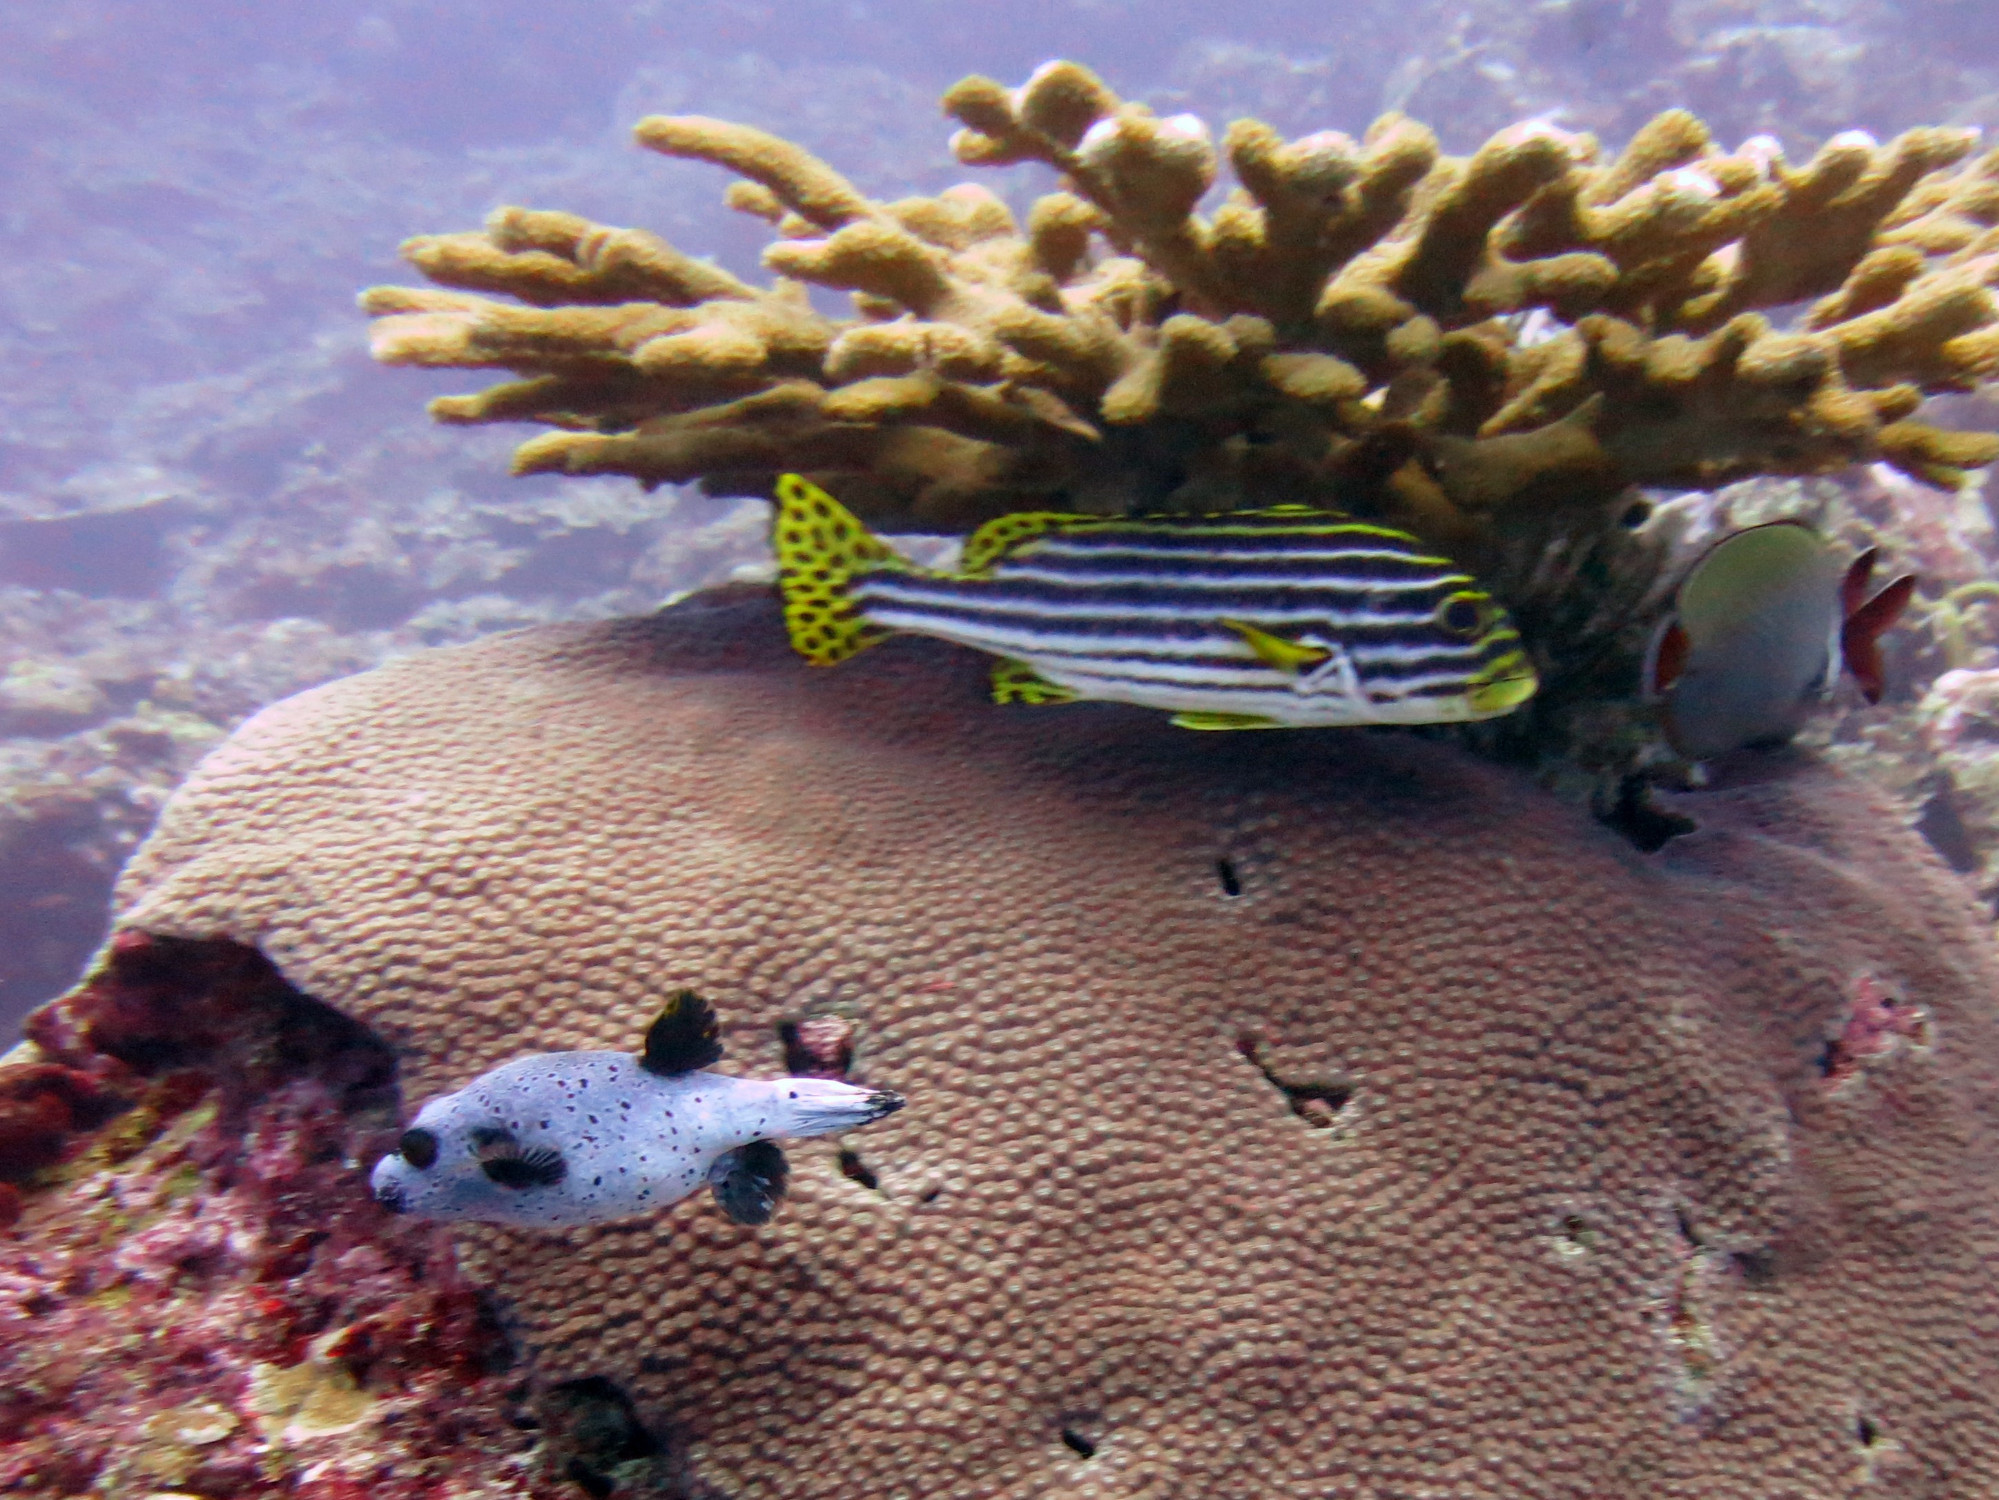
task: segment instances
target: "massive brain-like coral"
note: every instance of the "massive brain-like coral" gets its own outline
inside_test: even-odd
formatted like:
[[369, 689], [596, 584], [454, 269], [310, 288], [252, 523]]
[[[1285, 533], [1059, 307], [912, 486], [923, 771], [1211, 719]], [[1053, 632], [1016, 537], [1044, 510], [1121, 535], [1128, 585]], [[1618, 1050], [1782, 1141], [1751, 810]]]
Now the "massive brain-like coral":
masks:
[[1999, 974], [1986, 925], [1951, 875], [1860, 786], [1797, 757], [1764, 761], [1760, 781], [1675, 799], [1701, 829], [1646, 857], [1514, 774], [1406, 736], [1191, 736], [1118, 706], [994, 709], [977, 657], [906, 639], [824, 674], [792, 658], [767, 593], [712, 594], [652, 618], [522, 633], [395, 664], [271, 708], [204, 764], [123, 881], [123, 930], [256, 945], [298, 986], [391, 1044], [410, 1103], [527, 1049], [632, 1046], [663, 992], [691, 984], [718, 1002], [736, 1070], [844, 1062], [811, 1038], [842, 1033], [851, 1076], [906, 1093], [909, 1108], [863, 1136], [794, 1147], [793, 1197], [767, 1228], [734, 1226], [702, 1195], [651, 1219], [554, 1234], [467, 1233], [460, 1240], [527, 1346], [536, 1380], [627, 1391], [665, 1447], [657, 1492], [718, 1497], [1562, 1497], [1566, 1500], [1960, 1499], [1999, 1487], [1999, 1174]]
[[[1063, 180], [1020, 221], [983, 187], [878, 203], [800, 147], [752, 128], [697, 116], [643, 120], [642, 144], [738, 172], [728, 201], [774, 225], [770, 287], [754, 287], [642, 230], [604, 228], [567, 213], [501, 209], [483, 233], [419, 237], [404, 252], [443, 291], [384, 286], [367, 293], [378, 357], [393, 363], [513, 370], [520, 378], [432, 405], [447, 422], [536, 421], [559, 429], [519, 448], [518, 470], [630, 474], [648, 483], [698, 481], [715, 493], [767, 495], [777, 473], [798, 468], [889, 529], [955, 531], [1018, 508], [1215, 510], [1289, 500], [1335, 505], [1403, 523], [1489, 571], [1601, 526], [1629, 484], [1704, 487], [1755, 473], [1812, 473], [1879, 458], [1942, 485], [1999, 454], [1999, 439], [1930, 426], [1916, 416], [1925, 393], [1967, 390], [1999, 371], [1993, 280], [1999, 256], [1999, 152], [1971, 160], [1973, 132], [1916, 129], [1883, 146], [1852, 132], [1796, 167], [1765, 137], [1724, 152], [1685, 111], [1660, 114], [1612, 159], [1589, 140], [1534, 122], [1499, 133], [1468, 159], [1444, 155], [1425, 126], [1391, 114], [1358, 142], [1332, 131], [1289, 141], [1253, 119], [1234, 122], [1220, 145], [1238, 185], [1204, 215], [1219, 156], [1203, 123], [1122, 101], [1083, 67], [1056, 62], [1014, 91], [971, 77], [945, 95], [966, 164], [1047, 163]], [[854, 317], [816, 312], [808, 285], [852, 292]], [[1776, 327], [1763, 311], [1800, 305], [1802, 316]]]

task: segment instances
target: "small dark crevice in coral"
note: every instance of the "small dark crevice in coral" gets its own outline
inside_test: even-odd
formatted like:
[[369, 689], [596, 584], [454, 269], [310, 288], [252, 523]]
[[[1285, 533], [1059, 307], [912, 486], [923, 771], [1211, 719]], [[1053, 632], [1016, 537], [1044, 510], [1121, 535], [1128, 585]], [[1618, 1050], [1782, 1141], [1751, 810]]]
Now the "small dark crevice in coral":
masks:
[[1689, 1214], [1684, 1207], [1676, 1207], [1675, 1212], [1676, 1228], [1682, 1240], [1691, 1247], [1700, 1248], [1704, 1243], [1697, 1231]]
[[841, 1148], [838, 1158], [838, 1167], [844, 1177], [870, 1191], [881, 1192], [878, 1175], [866, 1165], [858, 1153], [849, 1148]]
[[541, 1415], [553, 1455], [560, 1461], [560, 1471], [594, 1500], [608, 1500], [620, 1491], [620, 1469], [658, 1457], [662, 1446], [640, 1421], [630, 1397], [615, 1383], [604, 1376], [587, 1376], [555, 1384], [541, 1397]]
[[1943, 860], [1956, 872], [1965, 874], [1977, 871], [1981, 863], [1972, 834], [1963, 819], [1952, 782], [1948, 775], [1939, 775], [1930, 785], [1913, 826]]
[[1080, 1457], [1086, 1459], [1093, 1458], [1097, 1450], [1097, 1443], [1074, 1427], [1066, 1424], [1061, 1430], [1061, 1440], [1069, 1449]]
[[1863, 1413], [1856, 1417], [1855, 1432], [1860, 1445], [1864, 1447], [1872, 1447], [1879, 1440], [1879, 1430], [1876, 1424]]
[[1731, 1253], [1731, 1260], [1749, 1290], [1766, 1290], [1775, 1285], [1778, 1274], [1778, 1259], [1775, 1251], [1764, 1248], [1750, 1251], [1736, 1251]]
[[918, 1201], [923, 1204], [928, 1204], [937, 1200], [941, 1193], [941, 1187], [933, 1185], [922, 1192], [919, 1196]]
[[1659, 807], [1655, 799], [1655, 788], [1641, 776], [1627, 776], [1621, 780], [1614, 798], [1608, 805], [1595, 808], [1598, 820], [1643, 853], [1656, 853], [1674, 838], [1696, 832], [1699, 825], [1695, 820]]
[[1245, 1033], [1237, 1037], [1237, 1050], [1255, 1067], [1271, 1085], [1285, 1095], [1291, 1112], [1315, 1128], [1328, 1128], [1352, 1099], [1355, 1089], [1349, 1082], [1335, 1079], [1291, 1080], [1280, 1076], [1262, 1061], [1260, 1041], [1253, 1034]]
[[1215, 870], [1218, 881], [1225, 896], [1232, 898], [1240, 896], [1243, 889], [1236, 866], [1226, 857], [1216, 859]]
[[1601, 1230], [1582, 1214], [1570, 1212], [1561, 1218], [1559, 1228], [1562, 1238], [1570, 1245], [1581, 1251], [1593, 1251], [1600, 1245], [1602, 1238]]

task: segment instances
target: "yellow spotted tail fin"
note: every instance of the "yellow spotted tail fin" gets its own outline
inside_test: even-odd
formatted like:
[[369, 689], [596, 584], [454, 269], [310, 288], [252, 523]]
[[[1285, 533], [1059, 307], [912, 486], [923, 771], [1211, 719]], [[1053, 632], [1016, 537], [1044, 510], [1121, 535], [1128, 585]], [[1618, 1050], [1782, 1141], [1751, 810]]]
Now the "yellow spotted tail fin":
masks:
[[855, 576], [885, 567], [907, 569], [913, 566], [874, 536], [836, 499], [797, 474], [784, 474], [778, 481], [772, 535], [788, 636], [793, 647], [813, 665], [834, 666], [892, 633], [868, 621], [851, 596]]

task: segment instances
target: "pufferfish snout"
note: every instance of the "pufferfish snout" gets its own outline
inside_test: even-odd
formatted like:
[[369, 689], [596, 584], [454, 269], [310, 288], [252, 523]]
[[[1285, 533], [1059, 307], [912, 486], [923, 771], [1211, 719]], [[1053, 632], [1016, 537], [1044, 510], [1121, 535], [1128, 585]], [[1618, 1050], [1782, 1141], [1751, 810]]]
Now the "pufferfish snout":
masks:
[[674, 996], [648, 1030], [641, 1054], [588, 1051], [536, 1054], [503, 1064], [457, 1092], [430, 1100], [370, 1176], [373, 1195], [385, 1210], [428, 1218], [551, 1227], [597, 1223], [663, 1208], [708, 1184], [725, 1213], [742, 1224], [766, 1223], [786, 1191], [788, 1165], [776, 1139], [833, 1133], [871, 1123], [903, 1107], [894, 1092], [817, 1078], [746, 1079], [706, 1071], [723, 1056], [715, 1013], [705, 1000], [685, 990]]

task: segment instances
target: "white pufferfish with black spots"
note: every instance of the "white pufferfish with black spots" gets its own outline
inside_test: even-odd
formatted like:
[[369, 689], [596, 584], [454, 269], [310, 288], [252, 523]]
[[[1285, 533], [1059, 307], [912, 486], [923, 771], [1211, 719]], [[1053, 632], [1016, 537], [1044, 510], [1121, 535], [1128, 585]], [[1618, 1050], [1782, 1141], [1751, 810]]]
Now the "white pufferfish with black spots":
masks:
[[767, 1223], [785, 1192], [789, 1169], [777, 1140], [836, 1133], [871, 1123], [903, 1107], [902, 1097], [890, 1091], [819, 1078], [746, 1079], [707, 1071], [723, 1054], [713, 1007], [689, 990], [675, 994], [647, 1032], [642, 1053], [579, 1051], [537, 1054], [507, 1062], [454, 1093], [429, 1100], [371, 1175], [372, 1194], [389, 1211], [435, 1220], [471, 1220], [529, 1227], [589, 1225], [658, 1210], [686, 1198], [705, 1182], [728, 1217], [749, 1225]]

